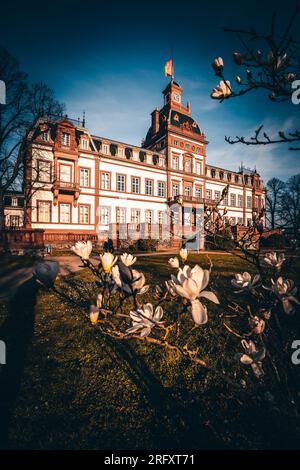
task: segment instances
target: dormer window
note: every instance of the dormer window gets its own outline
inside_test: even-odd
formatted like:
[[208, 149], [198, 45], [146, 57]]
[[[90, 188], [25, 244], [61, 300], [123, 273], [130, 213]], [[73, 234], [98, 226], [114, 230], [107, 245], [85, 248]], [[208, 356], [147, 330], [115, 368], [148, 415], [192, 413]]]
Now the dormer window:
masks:
[[41, 135], [42, 140], [46, 142], [48, 141], [49, 134], [48, 131], [43, 131]]
[[70, 134], [68, 133], [63, 132], [62, 135], [62, 145], [65, 146], [70, 146]]
[[86, 139], [82, 139], [81, 144], [82, 149], [84, 150], [88, 150], [89, 148], [89, 141]]
[[18, 198], [16, 197], [12, 197], [11, 204], [13, 207], [19, 206], [18, 205]]
[[107, 155], [108, 155], [109, 151], [109, 145], [107, 144], [103, 144], [103, 153]]
[[174, 117], [174, 121], [179, 121], [179, 117], [178, 114], [175, 114]]

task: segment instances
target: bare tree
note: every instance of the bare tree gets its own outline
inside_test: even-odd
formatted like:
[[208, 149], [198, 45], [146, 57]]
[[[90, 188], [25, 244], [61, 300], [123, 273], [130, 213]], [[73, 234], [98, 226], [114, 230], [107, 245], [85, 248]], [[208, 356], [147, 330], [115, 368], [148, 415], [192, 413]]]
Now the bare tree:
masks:
[[3, 229], [5, 224], [4, 215], [4, 194], [16, 181], [23, 173], [26, 166], [26, 160], [31, 144], [30, 131], [36, 122], [41, 116], [50, 115], [63, 115], [64, 109], [64, 105], [55, 100], [53, 92], [48, 86], [42, 83], [31, 85], [28, 81], [27, 75], [20, 70], [18, 62], [6, 49], [0, 47], [0, 79], [4, 81], [6, 85], [6, 104], [0, 107], [0, 228]]
[[[241, 70], [235, 78], [236, 86], [234, 87], [224, 72], [224, 62], [222, 57], [215, 59], [213, 65], [216, 75], [221, 78], [219, 85], [213, 90], [211, 97], [221, 102], [227, 99], [236, 98], [260, 90], [266, 91], [269, 99], [278, 103], [292, 99], [294, 93], [299, 94], [299, 90], [295, 89], [300, 83], [300, 42], [293, 37], [293, 29], [299, 13], [299, 7], [295, 8], [283, 33], [276, 32], [276, 14], [272, 18], [270, 30], [264, 34], [253, 29], [234, 29], [224, 28], [225, 32], [235, 33], [242, 48], [242, 52], [233, 52], [233, 61]], [[241, 143], [247, 145], [268, 145], [276, 143], [282, 143], [291, 144], [300, 142], [300, 128], [290, 131], [278, 130], [278, 137], [271, 137], [264, 130], [263, 125], [260, 125], [251, 138], [245, 138], [244, 136], [224, 137], [229, 144]], [[291, 145], [289, 150], [300, 150], [300, 147]]]
[[268, 190], [266, 195], [266, 199], [267, 219], [272, 230], [281, 225], [280, 222], [279, 215], [281, 207], [281, 198], [283, 191], [285, 187], [285, 183], [277, 178], [271, 178], [267, 183], [267, 188]]
[[280, 217], [285, 228], [292, 228], [293, 230], [294, 237], [297, 238], [299, 234], [300, 226], [300, 174], [299, 174], [292, 177], [286, 182], [285, 187], [280, 197]]

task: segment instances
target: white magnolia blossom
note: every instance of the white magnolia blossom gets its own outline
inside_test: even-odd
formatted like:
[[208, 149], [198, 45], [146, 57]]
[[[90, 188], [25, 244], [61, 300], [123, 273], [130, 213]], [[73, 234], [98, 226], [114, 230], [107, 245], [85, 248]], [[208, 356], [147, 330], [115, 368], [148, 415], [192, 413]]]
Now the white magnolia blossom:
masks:
[[188, 257], [188, 250], [185, 248], [181, 248], [179, 253], [180, 257], [183, 261], [186, 261]]
[[129, 254], [125, 253], [121, 255], [120, 258], [124, 265], [128, 267], [134, 264], [135, 263], [137, 258], [135, 256], [134, 258], [132, 254]]
[[120, 273], [119, 266], [115, 265], [111, 271], [112, 277], [116, 285], [123, 291], [128, 294], [136, 293], [137, 294], [143, 294], [147, 292], [149, 288], [149, 285], [145, 285], [146, 280], [144, 274], [136, 270], [132, 270], [132, 279], [130, 283], [122, 281]]
[[52, 286], [54, 283], [57, 276], [59, 272], [59, 266], [58, 262], [54, 261], [45, 261], [41, 262], [37, 262], [33, 268], [33, 273], [39, 282], [47, 286]]
[[216, 73], [217, 74], [221, 74], [223, 70], [224, 66], [224, 62], [222, 57], [219, 57], [215, 59], [212, 65]]
[[90, 255], [92, 251], [92, 243], [89, 239], [87, 242], [83, 241], [77, 241], [75, 245], [71, 247], [71, 249], [75, 254], [83, 259], [89, 259]]
[[293, 280], [285, 279], [280, 277], [275, 281], [271, 279], [272, 286], [270, 290], [271, 290], [282, 303], [283, 308], [286, 314], [293, 314], [295, 311], [295, 304], [300, 305], [299, 300], [294, 296], [297, 292], [297, 287], [295, 287]]
[[98, 308], [101, 308], [102, 306], [103, 300], [103, 296], [100, 292], [97, 297], [97, 301], [96, 304]]
[[227, 81], [221, 80], [219, 84], [216, 88], [214, 88], [212, 94], [211, 92], [211, 97], [216, 99], [220, 99], [225, 98], [231, 95], [232, 94], [231, 85], [230, 81], [226, 80]]
[[255, 334], [261, 334], [264, 332], [265, 326], [265, 321], [261, 318], [257, 316], [255, 316], [249, 318], [249, 324], [252, 330]]
[[253, 371], [256, 377], [260, 378], [264, 373], [262, 367], [262, 361], [265, 357], [266, 351], [264, 347], [257, 349], [253, 341], [246, 342], [248, 341], [242, 339], [241, 343], [244, 349], [245, 353], [241, 353], [236, 356], [244, 365], [251, 365]]
[[152, 328], [156, 326], [161, 324], [161, 320], [163, 316], [163, 310], [161, 306], [157, 306], [154, 312], [153, 306], [151, 303], [143, 304], [143, 308], [136, 311], [131, 311], [130, 315], [132, 322], [132, 327], [126, 330], [126, 334], [134, 333], [140, 330], [140, 336], [144, 337], [148, 336], [151, 332]]
[[170, 258], [168, 261], [168, 262], [172, 268], [179, 268], [180, 262], [179, 264], [179, 260], [176, 256], [175, 258]]
[[115, 257], [112, 253], [106, 252], [104, 254], [100, 255], [100, 259], [102, 264], [103, 269], [105, 273], [109, 273], [116, 262], [117, 260], [117, 256]]
[[173, 274], [171, 277], [172, 281], [172, 287], [177, 294], [186, 299], [191, 303], [190, 310], [195, 324], [199, 325], [207, 323], [208, 319], [207, 312], [207, 308], [198, 299], [202, 297], [207, 299], [219, 305], [219, 301], [217, 297], [213, 292], [205, 290], [209, 282], [209, 277], [210, 275], [208, 270], [203, 270], [200, 266], [196, 265], [191, 269], [187, 264], [182, 269], [180, 269], [176, 278]]
[[260, 284], [260, 275], [258, 275], [258, 274], [254, 276], [253, 281], [251, 275], [247, 272], [242, 273], [244, 274], [237, 274], [235, 275], [235, 279], [232, 279], [231, 282], [234, 287], [240, 289], [234, 293], [238, 293], [243, 291], [248, 290], [251, 292]]
[[96, 324], [98, 320], [99, 314], [99, 310], [98, 306], [92, 305], [90, 307], [90, 320], [92, 324]]
[[281, 268], [286, 259], [284, 253], [280, 253], [278, 256], [276, 252], [268, 252], [270, 253], [266, 253], [262, 261], [262, 263], [264, 266], [273, 267], [278, 271], [280, 271]]

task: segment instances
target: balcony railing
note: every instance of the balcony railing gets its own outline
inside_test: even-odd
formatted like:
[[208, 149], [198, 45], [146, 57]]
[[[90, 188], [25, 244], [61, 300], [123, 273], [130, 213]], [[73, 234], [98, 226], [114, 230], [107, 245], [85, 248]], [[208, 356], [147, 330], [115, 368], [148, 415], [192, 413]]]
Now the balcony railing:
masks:
[[173, 196], [168, 198], [168, 202], [173, 203], [179, 203], [177, 204], [187, 203], [213, 205], [217, 205], [218, 203], [217, 201], [213, 199], [209, 199], [195, 196], [183, 195], [179, 195], [177, 196]]
[[54, 190], [55, 189], [67, 191], [73, 192], [79, 190], [79, 185], [78, 183], [62, 181], [55, 181], [53, 185]]

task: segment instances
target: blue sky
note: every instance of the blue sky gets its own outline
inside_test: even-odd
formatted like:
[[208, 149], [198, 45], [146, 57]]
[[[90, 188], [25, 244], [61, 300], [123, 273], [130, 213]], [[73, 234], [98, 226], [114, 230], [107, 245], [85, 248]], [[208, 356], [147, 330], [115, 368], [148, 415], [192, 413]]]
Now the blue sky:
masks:
[[[163, 66], [173, 51], [176, 79], [184, 89], [184, 100], [191, 102], [192, 114], [206, 134], [210, 143], [207, 152], [209, 163], [233, 169], [237, 169], [242, 159], [245, 165], [252, 167], [256, 165], [265, 180], [274, 175], [285, 179], [300, 171], [300, 152], [291, 152], [283, 145], [260, 147], [233, 146], [224, 142], [224, 135], [249, 135], [262, 123], [272, 134], [278, 130], [299, 128], [300, 105], [270, 103], [262, 93], [220, 103], [210, 99], [210, 91], [218, 83], [211, 66], [212, 60], [220, 55], [224, 58], [230, 75], [239, 72], [232, 64], [231, 53], [239, 48], [236, 37], [222, 31], [222, 26], [239, 27], [254, 27], [264, 30], [269, 26], [271, 14], [277, 10], [279, 27], [284, 25], [296, 1], [252, 1], [251, 6], [239, 1], [214, 1], [206, 5], [198, 1], [180, 2], [152, 1], [147, 3], [139, 1], [102, 3], [89, 0], [83, 2], [64, 0], [60, 2], [43, 3], [34, 1], [20, 2], [12, 0], [1, 7], [0, 30], [0, 42], [17, 57], [32, 81], [44, 81], [55, 90], [56, 96], [66, 104], [69, 116], [76, 118], [86, 111], [87, 125], [93, 133], [138, 145], [149, 127], [151, 110], [163, 104], [161, 92], [168, 82], [163, 73]], [[298, 20], [295, 30], [297, 35], [300, 29]]]

